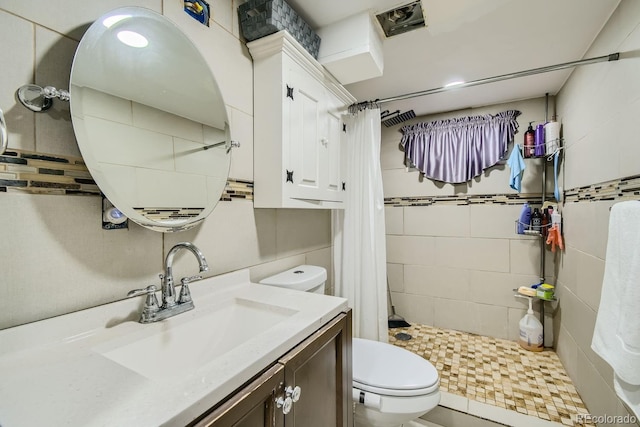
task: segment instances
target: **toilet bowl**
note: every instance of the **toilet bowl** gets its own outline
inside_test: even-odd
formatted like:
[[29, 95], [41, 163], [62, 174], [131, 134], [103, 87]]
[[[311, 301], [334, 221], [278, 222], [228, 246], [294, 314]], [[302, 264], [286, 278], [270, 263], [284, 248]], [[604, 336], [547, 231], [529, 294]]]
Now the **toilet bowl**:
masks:
[[[353, 399], [355, 403], [355, 427], [398, 427], [407, 422], [418, 418], [437, 406], [440, 400], [439, 377], [436, 369], [430, 362], [411, 352], [390, 344], [357, 338], [353, 338], [352, 354], [353, 368]], [[264, 279], [258, 283], [302, 291], [324, 294], [326, 278], [326, 269], [317, 266], [302, 265]]]
[[439, 377], [436, 369], [431, 363], [416, 354], [390, 344], [369, 340], [353, 338], [353, 396], [356, 403], [355, 422], [356, 427], [395, 427], [421, 416], [437, 406], [440, 400]]

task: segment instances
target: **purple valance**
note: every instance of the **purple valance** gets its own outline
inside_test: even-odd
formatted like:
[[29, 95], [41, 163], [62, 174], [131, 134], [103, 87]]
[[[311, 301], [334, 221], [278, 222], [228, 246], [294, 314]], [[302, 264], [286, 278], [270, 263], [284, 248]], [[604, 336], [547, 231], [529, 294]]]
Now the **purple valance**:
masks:
[[518, 129], [516, 118], [522, 113], [516, 110], [509, 110], [492, 115], [466, 117], [407, 125], [402, 128], [403, 136], [401, 142], [406, 158], [428, 178], [449, 183], [459, 183], [466, 182], [481, 174], [483, 170], [494, 165], [505, 156], [508, 146]]

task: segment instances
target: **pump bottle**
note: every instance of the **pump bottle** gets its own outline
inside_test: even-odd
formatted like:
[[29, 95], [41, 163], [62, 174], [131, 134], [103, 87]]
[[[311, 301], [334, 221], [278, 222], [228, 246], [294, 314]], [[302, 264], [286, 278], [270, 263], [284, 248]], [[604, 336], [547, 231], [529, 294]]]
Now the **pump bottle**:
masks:
[[524, 133], [524, 157], [526, 158], [535, 157], [535, 132], [532, 126], [533, 122], [529, 122], [528, 130]]

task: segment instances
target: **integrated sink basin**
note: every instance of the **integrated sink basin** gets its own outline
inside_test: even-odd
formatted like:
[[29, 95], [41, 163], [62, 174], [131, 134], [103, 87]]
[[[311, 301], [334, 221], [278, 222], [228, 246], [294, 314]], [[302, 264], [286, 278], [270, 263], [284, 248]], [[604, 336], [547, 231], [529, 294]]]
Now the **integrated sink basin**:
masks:
[[191, 286], [194, 309], [160, 321], [146, 324], [137, 323], [145, 297], [131, 298], [73, 313], [0, 331], [0, 426], [7, 427], [46, 425], [68, 425], [88, 427], [123, 426], [150, 427], [186, 425], [217, 404], [258, 374], [276, 363], [278, 359], [348, 307], [345, 299], [302, 292], [251, 283], [248, 269], [200, 280]]
[[[137, 334], [117, 340], [95, 349], [100, 354], [150, 379], [165, 378], [189, 374], [212, 362], [217, 358], [243, 344], [298, 312], [297, 310], [241, 298], [234, 298], [211, 312], [198, 316], [188, 317], [190, 313], [184, 314], [182, 318], [176, 317], [174, 324], [168, 325], [160, 331], [142, 339], [138, 339]], [[121, 343], [132, 340], [132, 343]]]

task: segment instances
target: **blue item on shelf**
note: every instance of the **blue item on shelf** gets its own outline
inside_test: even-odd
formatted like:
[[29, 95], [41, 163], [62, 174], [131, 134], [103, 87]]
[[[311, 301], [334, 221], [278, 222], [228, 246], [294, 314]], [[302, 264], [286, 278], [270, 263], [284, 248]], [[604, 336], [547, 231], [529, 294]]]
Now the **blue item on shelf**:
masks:
[[529, 204], [525, 203], [522, 208], [521, 212], [517, 226], [517, 230], [518, 234], [524, 234], [525, 227], [529, 228], [528, 227], [531, 221], [531, 212]]

